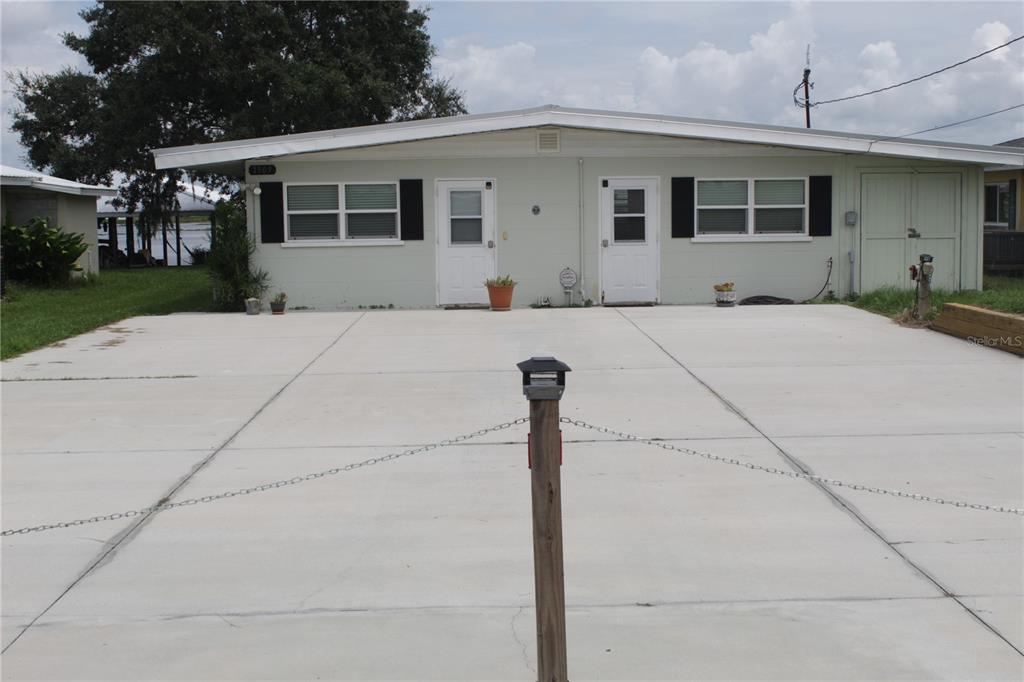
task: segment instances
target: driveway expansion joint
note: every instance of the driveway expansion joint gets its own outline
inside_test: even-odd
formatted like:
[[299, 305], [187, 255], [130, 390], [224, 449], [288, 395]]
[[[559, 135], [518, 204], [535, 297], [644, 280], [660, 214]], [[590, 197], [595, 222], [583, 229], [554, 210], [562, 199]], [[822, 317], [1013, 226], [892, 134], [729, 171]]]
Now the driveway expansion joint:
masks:
[[[197, 464], [165, 493], [158, 498], [162, 502], [170, 499], [188, 484], [194, 476], [205, 468], [219, 453], [223, 451], [286, 390], [315, 363], [330, 350], [366, 315], [363, 313], [349, 324], [325, 347], [273, 394], [236, 430], [213, 451]], [[143, 526], [153, 517], [156, 512], [150, 511], [111, 538], [99, 554], [60, 594], [26, 625], [21, 630], [0, 652], [5, 654], [30, 629], [65, 596], [96, 569], [112, 561], [117, 552], [138, 535]]]
[[[966, 604], [955, 594], [921, 566], [912, 560], [861, 514], [854, 504], [823, 483], [814, 480], [808, 482], [822, 492], [837, 506], [843, 510], [861, 526], [883, 543], [909, 567], [939, 590], [945, 598], [953, 600], [978, 623], [1001, 640], [1024, 659], [1024, 652], [995, 627], [984, 619], [973, 609]], [[709, 392], [738, 417], [763, 437], [792, 468], [806, 474], [813, 474], [813, 471], [788, 452], [733, 403], [715, 389], [650, 335], [634, 320], [617, 308], [616, 312], [678, 366]]]

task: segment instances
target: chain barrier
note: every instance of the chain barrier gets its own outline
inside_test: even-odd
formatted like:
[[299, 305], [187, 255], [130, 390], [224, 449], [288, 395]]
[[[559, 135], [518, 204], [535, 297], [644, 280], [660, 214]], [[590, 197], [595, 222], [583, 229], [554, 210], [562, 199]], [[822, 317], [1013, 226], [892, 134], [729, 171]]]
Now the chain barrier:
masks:
[[853, 490], [919, 501], [977, 510], [1012, 514], [1024, 517], [1024, 509], [967, 502], [914, 493], [859, 484], [796, 471], [761, 465], [755, 463], [694, 450], [685, 447], [677, 446], [665, 441], [640, 436], [604, 427], [599, 427], [577, 419], [561, 417], [559, 422], [618, 437], [624, 440], [633, 441], [676, 452], [712, 461], [724, 463], [752, 470], [791, 478], [811, 481], [834, 487], [843, 487]]
[[254, 486], [201, 497], [172, 502], [168, 501], [144, 508], [63, 522], [0, 531], [0, 536], [19, 535], [50, 530], [80, 526], [100, 522], [132, 518], [157, 513], [176, 508], [212, 502], [290, 486], [410, 456], [449, 446], [491, 433], [504, 430], [528, 422], [529, 417], [522, 417], [517, 419], [437, 442], [408, 449], [401, 452], [384, 455], [313, 473]]
[[[505, 430], [529, 421], [528, 416], [437, 442], [317, 472], [264, 484], [175, 502], [168, 501], [144, 508], [56, 523], [0, 531], [1, 537], [26, 534], [148, 515], [176, 508], [212, 502], [290, 486], [446, 447], [494, 432]], [[669, 442], [594, 425], [578, 419], [561, 417], [559, 422], [604, 434], [703, 459], [790, 478], [810, 481], [833, 487], [837, 487], [929, 503], [1024, 516], [1024, 509], [968, 502], [854, 483], [812, 474], [764, 465], [682, 447]]]

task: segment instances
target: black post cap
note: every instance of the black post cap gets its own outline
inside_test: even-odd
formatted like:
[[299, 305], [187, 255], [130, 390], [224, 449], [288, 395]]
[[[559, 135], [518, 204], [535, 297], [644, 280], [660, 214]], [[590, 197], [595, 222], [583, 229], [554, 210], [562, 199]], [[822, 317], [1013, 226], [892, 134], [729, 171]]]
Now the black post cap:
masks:
[[[569, 366], [553, 357], [534, 357], [516, 364], [522, 373], [522, 381], [525, 395], [530, 399], [560, 399], [565, 385], [565, 373], [572, 370]], [[533, 375], [542, 375], [535, 379]]]

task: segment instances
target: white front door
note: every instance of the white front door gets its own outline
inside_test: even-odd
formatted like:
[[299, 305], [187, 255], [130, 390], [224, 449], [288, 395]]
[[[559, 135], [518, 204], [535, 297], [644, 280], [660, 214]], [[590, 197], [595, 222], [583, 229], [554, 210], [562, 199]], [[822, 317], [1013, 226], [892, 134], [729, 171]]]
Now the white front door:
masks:
[[601, 180], [601, 278], [603, 303], [634, 303], [657, 302], [660, 264], [659, 241], [659, 182], [657, 178], [610, 178]]
[[484, 281], [495, 276], [495, 221], [494, 182], [489, 180], [446, 180], [436, 182], [436, 216], [438, 247], [438, 301], [440, 305], [465, 305], [488, 304], [488, 297]]

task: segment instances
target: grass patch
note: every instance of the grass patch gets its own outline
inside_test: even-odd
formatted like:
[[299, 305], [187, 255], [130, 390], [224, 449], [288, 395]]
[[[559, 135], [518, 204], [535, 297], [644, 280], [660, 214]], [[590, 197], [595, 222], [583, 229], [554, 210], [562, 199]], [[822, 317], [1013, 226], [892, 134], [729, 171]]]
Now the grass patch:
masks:
[[[943, 303], [960, 303], [1015, 314], [1024, 314], [1024, 279], [1018, 278], [994, 276], [985, 276], [983, 291], [966, 290], [954, 292], [939, 289], [932, 292], [932, 309], [927, 319], [933, 319], [941, 310]], [[896, 318], [916, 304], [916, 294], [914, 290], [886, 287], [862, 294], [852, 305], [873, 312]]]
[[60, 288], [40, 288], [8, 283], [8, 294], [0, 305], [0, 359], [5, 359], [130, 317], [142, 315], [162, 315], [177, 312], [208, 311], [213, 309], [210, 278], [205, 267], [168, 267], [126, 270], [104, 270], [97, 276]]

